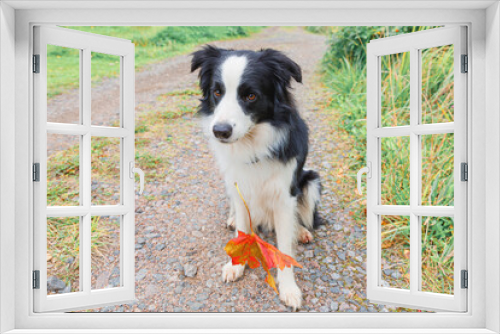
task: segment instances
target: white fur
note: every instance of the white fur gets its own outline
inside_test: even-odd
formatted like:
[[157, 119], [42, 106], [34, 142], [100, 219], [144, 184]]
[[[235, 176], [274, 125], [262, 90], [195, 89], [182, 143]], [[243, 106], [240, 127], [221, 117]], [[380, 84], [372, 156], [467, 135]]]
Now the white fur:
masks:
[[224, 95], [214, 111], [214, 116], [210, 126], [211, 130], [215, 124], [225, 123], [229, 124], [233, 127], [231, 137], [227, 138], [227, 142], [231, 143], [236, 141], [243, 137], [253, 125], [250, 117], [244, 113], [238, 101], [238, 88], [245, 69], [248, 62], [247, 58], [243, 56], [232, 56], [225, 60], [221, 67], [221, 75], [225, 88]]
[[[235, 225], [235, 230], [250, 233], [249, 217], [234, 185], [236, 181], [249, 207], [254, 230], [260, 225], [276, 231], [278, 248], [284, 253], [294, 257], [297, 234], [300, 230], [301, 239], [312, 240], [312, 234], [306, 235], [303, 227], [299, 227], [297, 201], [290, 193], [290, 188], [298, 162], [294, 158], [286, 164], [271, 157], [271, 149], [281, 144], [291, 134], [279, 130], [267, 123], [255, 124], [243, 111], [238, 102], [237, 90], [247, 63], [246, 57], [228, 57], [222, 65], [222, 77], [225, 88], [225, 93], [216, 108], [213, 115], [204, 118], [204, 131], [209, 139], [209, 145], [214, 153], [224, 179], [230, 203], [230, 215], [228, 219], [228, 226]], [[302, 294], [296, 283], [292, 268], [286, 268], [282, 271], [278, 269], [278, 278], [280, 297], [285, 303], [295, 309], [301, 308]], [[215, 123], [228, 123], [233, 126], [233, 133], [228, 142], [222, 143], [213, 134], [212, 129]], [[244, 266], [235, 266], [229, 261], [222, 269], [222, 279], [227, 282], [234, 281], [243, 276]], [[307, 204], [309, 208], [317, 200], [308, 196]], [[312, 216], [307, 221], [312, 224]], [[305, 211], [299, 214], [305, 215]]]
[[[236, 181], [250, 209], [254, 230], [260, 225], [276, 230], [278, 247], [286, 255], [294, 256], [294, 248], [297, 238], [297, 203], [295, 198], [291, 196], [290, 189], [297, 163], [294, 159], [285, 165], [281, 162], [270, 158], [270, 148], [284, 140], [289, 133], [279, 132], [269, 124], [263, 123], [255, 125], [243, 138], [231, 144], [220, 143], [213, 135], [209, 137], [210, 146], [213, 151], [225, 181], [227, 191], [231, 204], [231, 211], [234, 211], [234, 218], [230, 216], [227, 222], [235, 225], [237, 231], [250, 232], [248, 215], [242, 201], [239, 196], [234, 185]], [[278, 271], [278, 277], [280, 297], [285, 303], [295, 309], [300, 308], [302, 299], [300, 290], [295, 281], [293, 269], [287, 268], [282, 271]], [[230, 260], [223, 268], [223, 280], [228, 282], [236, 280], [244, 274], [243, 266], [232, 266]], [[209, 125], [213, 121], [211, 116], [205, 120], [205, 131], [210, 132]]]

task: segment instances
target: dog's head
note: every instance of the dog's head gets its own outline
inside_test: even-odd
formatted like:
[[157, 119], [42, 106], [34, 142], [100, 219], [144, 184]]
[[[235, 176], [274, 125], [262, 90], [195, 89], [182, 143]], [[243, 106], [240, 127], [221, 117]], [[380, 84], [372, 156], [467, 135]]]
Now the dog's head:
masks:
[[191, 71], [199, 70], [200, 86], [203, 93], [200, 110], [201, 115], [210, 117], [209, 131], [217, 140], [223, 143], [234, 143], [248, 134], [255, 125], [264, 122], [272, 122], [279, 117], [283, 117], [281, 105], [290, 106], [294, 103], [289, 91], [292, 77], [298, 82], [302, 81], [301, 69], [296, 63], [282, 53], [272, 49], [267, 49], [256, 52], [244, 50], [239, 51], [222, 49], [207, 45], [202, 49], [193, 53]]

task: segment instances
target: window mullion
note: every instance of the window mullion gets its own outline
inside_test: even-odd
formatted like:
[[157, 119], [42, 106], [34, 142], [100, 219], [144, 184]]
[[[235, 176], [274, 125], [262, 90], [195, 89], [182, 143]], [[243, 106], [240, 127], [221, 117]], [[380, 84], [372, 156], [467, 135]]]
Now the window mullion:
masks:
[[412, 294], [417, 293], [420, 279], [420, 271], [419, 267], [420, 257], [420, 245], [419, 240], [420, 220], [415, 211], [419, 203], [420, 182], [419, 178], [420, 172], [419, 159], [420, 146], [419, 144], [420, 140], [419, 135], [414, 132], [419, 123], [419, 59], [418, 49], [412, 48], [410, 51], [410, 126], [411, 130], [410, 137], [410, 226], [410, 290]]
[[[91, 217], [90, 211], [91, 201], [91, 134], [89, 130], [87, 133], [82, 136], [81, 157], [82, 155], [82, 182], [81, 184], [82, 190], [81, 194], [84, 207], [89, 208], [89, 210], [84, 217], [80, 227], [81, 231], [80, 235], [81, 273], [83, 291], [87, 293], [91, 292]], [[82, 125], [90, 130], [91, 120], [91, 51], [88, 47], [83, 50], [83, 56], [81, 69], [82, 87], [81, 97], [82, 105]]]

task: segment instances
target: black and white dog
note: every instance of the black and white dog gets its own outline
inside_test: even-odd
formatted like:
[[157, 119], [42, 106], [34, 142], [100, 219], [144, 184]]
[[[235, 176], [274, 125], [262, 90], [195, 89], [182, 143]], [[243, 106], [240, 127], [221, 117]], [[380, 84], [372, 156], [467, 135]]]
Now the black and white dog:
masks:
[[[231, 205], [227, 225], [249, 234], [249, 220], [244, 206], [234, 186], [236, 181], [249, 207], [255, 227], [259, 226], [276, 231], [278, 248], [284, 253], [294, 257], [296, 240], [306, 243], [312, 241], [313, 237], [310, 231], [320, 223], [317, 211], [321, 189], [319, 174], [304, 167], [308, 151], [308, 127], [299, 114], [290, 91], [291, 79], [302, 82], [301, 69], [296, 63], [279, 51], [268, 49], [257, 52], [242, 50], [236, 51], [207, 46], [193, 53], [191, 71], [199, 70], [200, 85], [203, 95], [199, 112], [203, 118], [204, 129], [223, 176]], [[280, 297], [286, 305], [296, 309], [301, 306], [302, 294], [296, 283], [292, 268], [278, 271], [278, 277]], [[233, 266], [230, 261], [223, 268], [222, 276], [224, 281], [235, 281], [244, 274], [244, 265]]]

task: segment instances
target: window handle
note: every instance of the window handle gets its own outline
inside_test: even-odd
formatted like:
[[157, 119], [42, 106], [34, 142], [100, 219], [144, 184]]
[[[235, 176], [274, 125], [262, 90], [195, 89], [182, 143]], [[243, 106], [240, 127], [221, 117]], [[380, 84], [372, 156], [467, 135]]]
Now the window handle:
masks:
[[129, 176], [131, 179], [135, 179], [134, 178], [135, 173], [138, 173], [140, 178], [140, 187], [139, 194], [142, 194], [144, 189], [144, 172], [139, 168], [134, 167], [134, 163], [132, 160], [129, 164]]
[[357, 185], [358, 193], [361, 194], [362, 194], [361, 182], [362, 174], [366, 173], [367, 175], [367, 179], [370, 179], [371, 177], [371, 162], [367, 162], [367, 167], [364, 167], [360, 169], [357, 173]]

